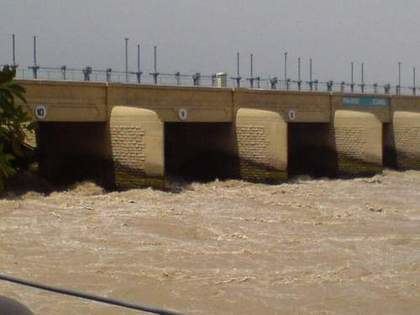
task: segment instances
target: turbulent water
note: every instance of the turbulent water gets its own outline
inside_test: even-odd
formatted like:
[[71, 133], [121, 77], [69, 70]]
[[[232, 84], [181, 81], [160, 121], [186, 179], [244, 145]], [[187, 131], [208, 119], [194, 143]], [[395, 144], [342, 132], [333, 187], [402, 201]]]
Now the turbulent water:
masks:
[[[93, 184], [83, 183], [67, 191], [51, 193], [47, 196], [31, 191], [19, 196], [10, 195], [0, 200], [0, 272], [46, 283], [131, 301], [164, 307], [192, 314], [420, 314], [420, 172], [386, 172], [375, 177], [347, 180], [314, 180], [302, 178], [286, 184], [272, 186], [238, 181], [214, 182], [206, 184], [174, 184], [173, 193], [149, 189], [107, 193]], [[0, 282], [0, 293], [24, 302], [37, 314], [136, 314], [124, 310], [55, 295]]]

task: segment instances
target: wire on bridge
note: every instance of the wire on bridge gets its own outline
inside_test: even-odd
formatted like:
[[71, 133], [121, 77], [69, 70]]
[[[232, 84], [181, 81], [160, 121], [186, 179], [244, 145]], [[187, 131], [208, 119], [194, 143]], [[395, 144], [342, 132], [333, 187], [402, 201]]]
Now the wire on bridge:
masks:
[[161, 309], [149, 306], [137, 304], [130, 303], [110, 298], [107, 298], [74, 290], [59, 288], [38, 283], [25, 280], [2, 274], [0, 274], [0, 280], [28, 287], [30, 287], [59, 294], [75, 297], [87, 300], [106, 304], [120, 307], [154, 314], [165, 315], [181, 315], [181, 313], [176, 312], [168, 310]]

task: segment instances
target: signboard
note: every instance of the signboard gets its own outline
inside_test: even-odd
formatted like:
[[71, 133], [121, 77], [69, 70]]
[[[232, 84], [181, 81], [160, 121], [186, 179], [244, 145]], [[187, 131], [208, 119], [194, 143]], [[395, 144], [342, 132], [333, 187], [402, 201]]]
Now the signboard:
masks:
[[185, 109], [179, 109], [178, 114], [179, 119], [182, 121], [186, 121], [188, 118], [188, 111]]
[[390, 103], [388, 98], [384, 98], [371, 96], [361, 96], [359, 97], [343, 97], [342, 102], [343, 106], [353, 106], [374, 107], [384, 107], [389, 106], [389, 102]]
[[288, 114], [288, 118], [292, 121], [296, 119], [296, 114], [295, 110], [289, 110]]
[[42, 120], [46, 119], [47, 115], [47, 107], [44, 105], [37, 105], [34, 110], [35, 116], [37, 119]]

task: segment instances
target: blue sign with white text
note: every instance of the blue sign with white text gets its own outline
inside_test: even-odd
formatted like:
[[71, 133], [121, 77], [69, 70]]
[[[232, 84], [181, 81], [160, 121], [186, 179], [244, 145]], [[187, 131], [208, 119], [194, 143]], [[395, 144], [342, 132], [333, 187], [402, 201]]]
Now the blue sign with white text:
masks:
[[355, 106], [374, 107], [382, 107], [389, 106], [389, 102], [390, 103], [388, 98], [383, 98], [371, 96], [362, 96], [358, 97], [343, 97], [342, 104], [343, 102], [343, 106]]

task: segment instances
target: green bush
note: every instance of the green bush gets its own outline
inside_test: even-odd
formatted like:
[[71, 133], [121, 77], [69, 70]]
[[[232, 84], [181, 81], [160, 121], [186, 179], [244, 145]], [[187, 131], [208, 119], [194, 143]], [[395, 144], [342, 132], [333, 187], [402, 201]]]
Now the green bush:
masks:
[[18, 168], [16, 161], [23, 158], [24, 153], [22, 149], [25, 139], [25, 131], [31, 131], [33, 128], [30, 117], [21, 104], [26, 104], [25, 95], [25, 89], [14, 80], [16, 73], [16, 69], [6, 66], [0, 70], [0, 190], [4, 189], [5, 182], [8, 177], [12, 176], [17, 172]]

